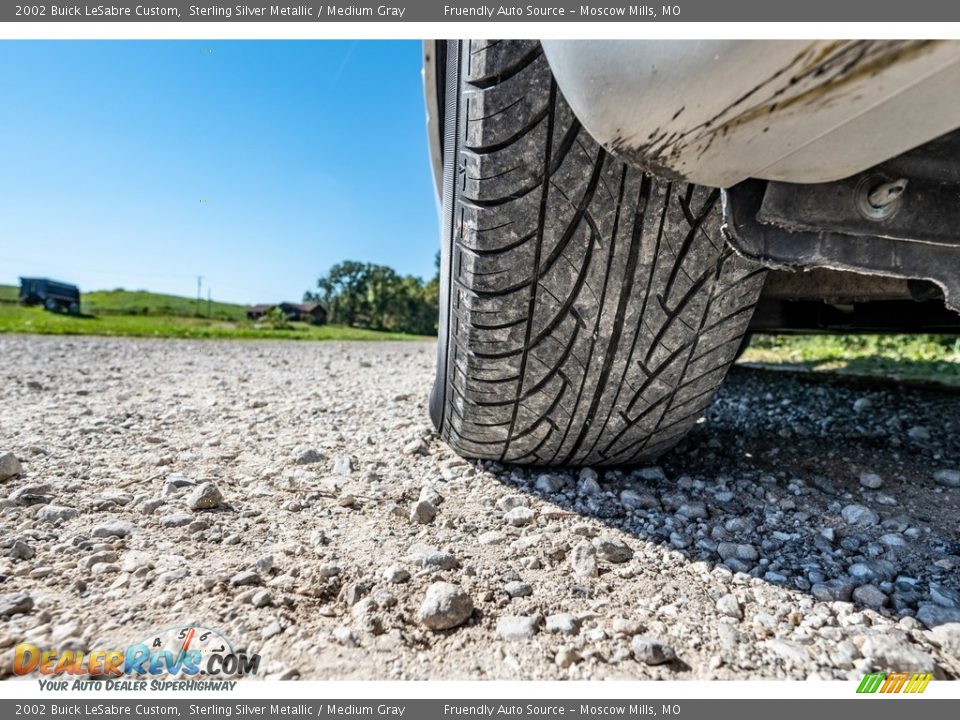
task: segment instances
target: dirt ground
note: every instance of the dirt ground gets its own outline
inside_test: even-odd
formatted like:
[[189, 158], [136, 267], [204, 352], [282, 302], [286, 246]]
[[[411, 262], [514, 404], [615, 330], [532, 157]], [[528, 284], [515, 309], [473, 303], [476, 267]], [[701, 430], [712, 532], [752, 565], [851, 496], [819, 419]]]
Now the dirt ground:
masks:
[[329, 343], [192, 341], [2, 336], [0, 345], [0, 653], [10, 659], [17, 643], [79, 649], [122, 647], [167, 628], [201, 625], [218, 629], [237, 649], [261, 654], [267, 677], [318, 679], [854, 678], [870, 670], [932, 672], [939, 678], [960, 677], [960, 395], [881, 382], [864, 385], [737, 367], [695, 432], [652, 468], [546, 470], [465, 462], [438, 440], [425, 413], [436, 349], [429, 343]]

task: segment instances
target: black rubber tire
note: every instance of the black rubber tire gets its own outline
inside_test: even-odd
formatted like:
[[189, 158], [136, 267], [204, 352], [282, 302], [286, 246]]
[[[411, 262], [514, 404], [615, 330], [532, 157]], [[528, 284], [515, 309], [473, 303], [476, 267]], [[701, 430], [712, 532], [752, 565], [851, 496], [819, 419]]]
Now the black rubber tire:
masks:
[[441, 268], [441, 311], [438, 371], [430, 411], [443, 439], [463, 456], [542, 465], [621, 465], [651, 459], [675, 444], [699, 418], [733, 362], [764, 281], [763, 269], [731, 252], [720, 235], [719, 191], [661, 180], [612, 158], [582, 129], [559, 92], [539, 43], [532, 41], [462, 41], [446, 45], [444, 172], [444, 237]]

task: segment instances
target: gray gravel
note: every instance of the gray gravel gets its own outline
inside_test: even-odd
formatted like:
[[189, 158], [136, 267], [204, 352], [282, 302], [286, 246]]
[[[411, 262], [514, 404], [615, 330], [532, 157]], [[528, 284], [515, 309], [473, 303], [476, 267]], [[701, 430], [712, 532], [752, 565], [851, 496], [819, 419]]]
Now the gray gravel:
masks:
[[436, 354], [433, 344], [249, 343], [1, 337], [0, 347], [0, 650], [21, 642], [88, 648], [123, 645], [169, 625], [196, 621], [221, 629], [239, 648], [262, 654], [269, 675], [288, 678], [851, 678], [870, 670], [930, 671], [941, 677], [960, 677], [960, 446], [959, 396], [874, 382], [868, 386], [737, 368], [693, 434], [652, 468], [548, 470], [465, 462], [438, 441], [424, 414]]

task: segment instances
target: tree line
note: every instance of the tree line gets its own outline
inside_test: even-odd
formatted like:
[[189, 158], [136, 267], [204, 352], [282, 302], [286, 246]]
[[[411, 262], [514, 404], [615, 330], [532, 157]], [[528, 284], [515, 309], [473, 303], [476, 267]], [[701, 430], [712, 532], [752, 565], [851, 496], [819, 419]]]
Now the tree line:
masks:
[[436, 272], [433, 278], [425, 283], [421, 278], [410, 275], [402, 276], [388, 266], [348, 260], [334, 265], [327, 274], [318, 279], [316, 292], [306, 291], [303, 302], [320, 302], [327, 310], [329, 322], [348, 326], [425, 335], [436, 335], [439, 310], [439, 252], [435, 258]]

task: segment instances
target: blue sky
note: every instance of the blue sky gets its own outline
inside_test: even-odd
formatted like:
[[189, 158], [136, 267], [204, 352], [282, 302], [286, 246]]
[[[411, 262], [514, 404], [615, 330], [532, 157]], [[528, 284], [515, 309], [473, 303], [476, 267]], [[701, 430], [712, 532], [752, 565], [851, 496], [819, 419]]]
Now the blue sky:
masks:
[[438, 241], [437, 214], [426, 144], [420, 72], [420, 43], [405, 41], [233, 42], [6, 42], [0, 46], [0, 283], [15, 283], [18, 275], [41, 275], [74, 282], [87, 290], [121, 287], [194, 295], [199, 274], [216, 299], [239, 302], [297, 300], [331, 265], [346, 258], [386, 264], [403, 273], [431, 277]]

